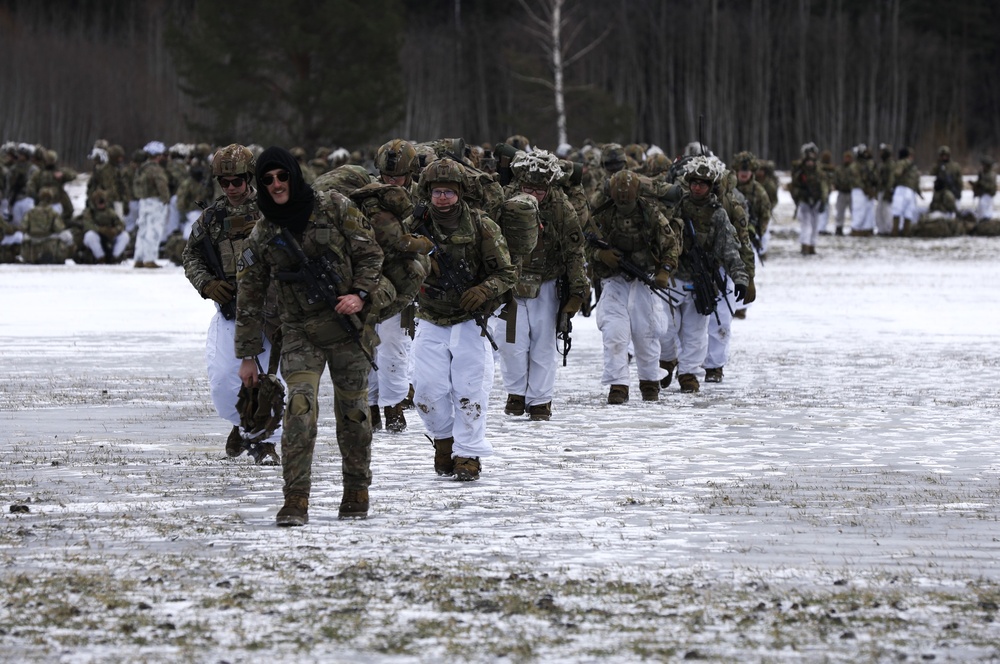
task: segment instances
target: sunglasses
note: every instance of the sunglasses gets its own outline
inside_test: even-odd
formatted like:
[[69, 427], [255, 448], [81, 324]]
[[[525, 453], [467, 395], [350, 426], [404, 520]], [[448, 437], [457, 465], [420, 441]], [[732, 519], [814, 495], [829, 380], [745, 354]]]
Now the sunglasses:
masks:
[[217, 180], [220, 186], [224, 189], [230, 187], [238, 188], [243, 186], [247, 179], [243, 176], [237, 176], [232, 178], [218, 177]]
[[276, 177], [279, 182], [288, 182], [290, 176], [288, 172], [284, 171], [280, 171], [275, 175], [268, 174], [261, 177], [260, 181], [263, 186], [270, 186], [274, 181]]

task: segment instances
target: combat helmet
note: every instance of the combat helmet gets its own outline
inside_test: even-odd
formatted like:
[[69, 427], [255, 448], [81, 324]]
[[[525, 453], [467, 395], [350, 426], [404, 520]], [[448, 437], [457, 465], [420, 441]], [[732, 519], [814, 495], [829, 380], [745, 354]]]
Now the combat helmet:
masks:
[[428, 163], [421, 174], [419, 188], [421, 197], [429, 201], [432, 187], [437, 183], [452, 183], [457, 184], [460, 198], [466, 190], [466, 169], [458, 162], [449, 158], [441, 158]]
[[234, 143], [218, 150], [214, 156], [211, 163], [213, 177], [245, 175], [249, 178], [255, 171], [256, 166], [253, 154], [247, 147]]
[[563, 174], [557, 157], [545, 150], [537, 150], [530, 153], [518, 152], [511, 163], [511, 168], [516, 178], [522, 183], [547, 187], [558, 177]]
[[42, 205], [48, 205], [53, 203], [56, 197], [56, 191], [53, 187], [47, 186], [41, 188], [38, 193], [38, 202]]
[[800, 149], [800, 153], [803, 159], [810, 159], [815, 160], [818, 158], [819, 152], [818, 146], [813, 142], [809, 142], [802, 145]]
[[610, 197], [619, 208], [627, 209], [631, 209], [638, 199], [639, 195], [641, 180], [641, 176], [632, 171], [626, 170], [619, 170], [611, 176], [608, 187]]
[[411, 176], [415, 170], [414, 166], [417, 159], [417, 151], [410, 142], [400, 139], [393, 139], [378, 148], [375, 159], [375, 166], [380, 174], [394, 177], [405, 176]]
[[693, 181], [699, 180], [707, 182], [713, 185], [717, 183], [722, 175], [723, 171], [721, 160], [703, 156], [696, 156], [689, 159], [685, 167], [683, 178], [684, 182], [689, 185]]
[[531, 148], [528, 138], [523, 135], [512, 135], [506, 139], [505, 143], [513, 147], [517, 150], [529, 152]]
[[749, 151], [741, 151], [734, 156], [732, 162], [734, 170], [739, 171], [750, 171], [751, 173], [756, 171], [758, 167], [758, 163], [754, 154]]
[[648, 155], [644, 164], [646, 175], [653, 176], [659, 175], [668, 171], [670, 167], [671, 163], [670, 159], [661, 151]]
[[626, 153], [620, 144], [612, 143], [603, 147], [601, 151], [601, 163], [605, 170], [611, 173], [619, 171], [625, 168], [627, 164]]

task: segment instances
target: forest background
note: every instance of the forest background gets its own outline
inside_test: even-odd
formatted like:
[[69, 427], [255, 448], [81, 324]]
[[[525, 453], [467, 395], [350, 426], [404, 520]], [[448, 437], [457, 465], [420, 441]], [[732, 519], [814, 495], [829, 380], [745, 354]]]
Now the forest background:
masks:
[[[931, 164], [938, 144], [946, 144], [966, 163], [996, 152], [1000, 127], [1000, 42], [993, 34], [1000, 22], [1000, 4], [992, 0], [551, 0], [492, 2], [485, 0], [309, 0], [223, 2], [218, 0], [0, 0], [0, 37], [7, 65], [0, 70], [0, 139], [41, 143], [58, 151], [64, 160], [81, 167], [95, 139], [105, 137], [131, 151], [156, 138], [165, 142], [250, 143], [365, 148], [399, 135], [416, 141], [461, 136], [471, 143], [496, 142], [519, 132], [541, 147], [555, 148], [558, 140], [554, 86], [561, 77], [569, 142], [646, 142], [673, 154], [698, 135], [699, 117], [704, 116], [704, 140], [724, 158], [744, 148], [788, 166], [803, 142], [813, 141], [837, 154], [859, 142], [914, 146], [920, 163]], [[559, 30], [551, 32], [552, 10], [559, 5]]]

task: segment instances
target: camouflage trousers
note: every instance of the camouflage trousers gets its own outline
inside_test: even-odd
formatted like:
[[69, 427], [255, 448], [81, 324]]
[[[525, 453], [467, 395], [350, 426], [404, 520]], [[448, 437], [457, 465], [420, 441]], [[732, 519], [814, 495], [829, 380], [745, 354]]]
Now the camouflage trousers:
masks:
[[371, 484], [371, 445], [372, 435], [367, 396], [369, 364], [356, 344], [348, 340], [326, 346], [317, 346], [309, 340], [303, 330], [286, 324], [282, 326], [283, 344], [281, 355], [281, 372], [287, 386], [287, 398], [281, 442], [284, 486], [284, 495], [309, 495], [311, 488], [311, 469], [317, 433], [319, 382], [324, 368], [328, 366], [334, 387], [334, 411], [337, 441], [342, 459], [343, 485], [345, 489], [365, 489]]

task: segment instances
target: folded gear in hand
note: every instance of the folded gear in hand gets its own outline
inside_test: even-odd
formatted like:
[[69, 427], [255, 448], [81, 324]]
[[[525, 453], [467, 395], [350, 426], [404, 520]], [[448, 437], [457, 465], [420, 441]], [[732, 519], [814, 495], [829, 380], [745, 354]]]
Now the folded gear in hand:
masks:
[[283, 417], [285, 392], [282, 384], [275, 375], [261, 373], [257, 387], [250, 388], [241, 386], [236, 407], [240, 417], [240, 424], [244, 432], [244, 444], [248, 447], [266, 440], [275, 432], [280, 425]]

